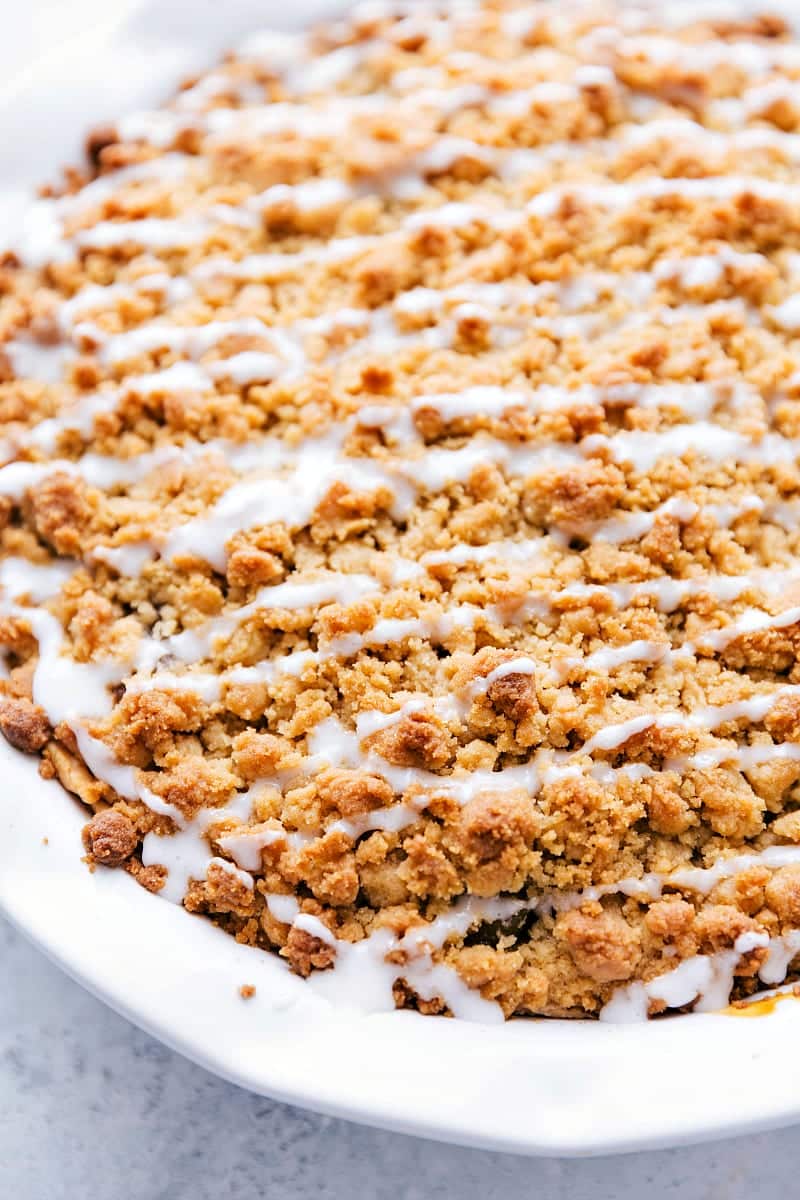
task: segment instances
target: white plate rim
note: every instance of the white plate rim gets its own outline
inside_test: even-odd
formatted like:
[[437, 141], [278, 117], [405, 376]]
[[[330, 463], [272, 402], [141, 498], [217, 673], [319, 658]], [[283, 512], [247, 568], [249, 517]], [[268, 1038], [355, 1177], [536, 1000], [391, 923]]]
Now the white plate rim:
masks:
[[[203, 1067], [243, 1087], [272, 1098], [379, 1127], [475, 1147], [535, 1155], [586, 1156], [685, 1144], [778, 1127], [800, 1119], [799, 1059], [800, 1004], [782, 1002], [769, 1017], [691, 1016], [629, 1027], [562, 1021], [517, 1021], [497, 1027], [403, 1013], [365, 1015], [330, 1008], [272, 956], [238, 944], [210, 923], [143, 891], [125, 872], [86, 869], [79, 836], [87, 814], [55, 782], [41, 780], [32, 761], [0, 744], [0, 911], [68, 974], [119, 1013]], [[242, 983], [255, 983], [256, 997], [244, 1002], [237, 992]]]

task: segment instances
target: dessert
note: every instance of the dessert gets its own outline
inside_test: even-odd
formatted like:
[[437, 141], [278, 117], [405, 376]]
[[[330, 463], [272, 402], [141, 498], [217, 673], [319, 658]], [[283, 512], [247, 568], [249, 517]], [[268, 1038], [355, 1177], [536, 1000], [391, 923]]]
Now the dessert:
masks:
[[127, 871], [144, 887], [272, 954], [333, 1001], [487, 1020], [529, 1015], [624, 1019], [719, 1006], [796, 977], [800, 953], [800, 232], [800, 43], [769, 9], [732, 19], [698, 5], [570, 3], [455, 3], [434, 7], [368, 4], [307, 35], [257, 34], [158, 111], [136, 113], [89, 136], [87, 166], [39, 201], [0, 269], [0, 543], [0, 635], [7, 669], [0, 696], [0, 730], [87, 806], [87, 863]]

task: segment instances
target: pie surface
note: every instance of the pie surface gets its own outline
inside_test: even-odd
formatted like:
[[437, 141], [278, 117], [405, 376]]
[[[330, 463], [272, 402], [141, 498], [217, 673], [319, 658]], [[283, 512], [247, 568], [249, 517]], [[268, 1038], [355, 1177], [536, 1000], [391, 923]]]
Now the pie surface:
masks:
[[800, 932], [800, 45], [778, 15], [704, 16], [703, 5], [654, 6], [542, 1], [523, 4], [360, 5], [345, 19], [302, 35], [256, 34], [158, 111], [136, 113], [89, 136], [87, 166], [39, 201], [0, 270], [0, 637], [4, 653], [0, 729], [88, 807], [84, 846], [90, 867], [126, 869], [144, 886], [285, 962], [333, 1001], [489, 1020], [531, 1015], [635, 1019], [675, 1010], [714, 1009], [795, 977]]

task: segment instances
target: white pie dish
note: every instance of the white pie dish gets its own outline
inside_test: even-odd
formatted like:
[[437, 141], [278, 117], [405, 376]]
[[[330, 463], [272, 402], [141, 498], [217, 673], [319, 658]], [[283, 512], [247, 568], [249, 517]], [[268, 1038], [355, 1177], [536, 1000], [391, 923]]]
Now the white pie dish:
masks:
[[[125, 873], [99, 869], [92, 875], [81, 860], [80, 830], [86, 815], [57, 785], [40, 780], [33, 762], [2, 745], [0, 763], [4, 785], [0, 809], [0, 909], [73, 977], [124, 1015], [203, 1066], [243, 1086], [283, 1100], [376, 1125], [470, 1145], [535, 1154], [595, 1154], [696, 1141], [789, 1123], [800, 1117], [797, 1065], [800, 1004], [787, 999], [767, 1017], [691, 1016], [638, 1025], [609, 1025], [590, 1022], [520, 1021], [488, 1026], [406, 1013], [364, 1015], [331, 1008], [273, 956], [237, 944], [211, 924], [144, 891]], [[256, 985], [256, 996], [244, 1002], [237, 991], [242, 984]]]
[[[59, 788], [40, 779], [33, 764], [2, 745], [0, 767], [5, 786], [0, 803], [0, 909], [77, 980], [138, 1024], [206, 1067], [255, 1091], [368, 1123], [469, 1144], [538, 1154], [588, 1154], [688, 1142], [800, 1120], [800, 1096], [791, 1062], [800, 1009], [792, 1000], [778, 1005], [769, 1017], [743, 1021], [724, 1016], [692, 1016], [633, 1027], [535, 1020], [490, 1027], [402, 1013], [367, 1016], [331, 1008], [274, 958], [236, 944], [215, 928], [141, 890], [125, 874], [85, 868], [79, 834], [85, 815]], [[0, 154], [0, 170], [20, 188], [53, 173], [53, 165], [75, 157], [86, 126], [165, 93], [175, 76], [258, 21], [279, 20], [251, 1], [228, 5], [222, 15], [163, 0], [158, 5], [131, 3], [108, 24], [57, 49], [0, 95], [0, 130], [9, 131]], [[237, 992], [242, 984], [256, 985], [256, 996], [245, 1003]], [[321, 5], [300, 4], [294, 18], [320, 12]], [[60, 101], [69, 87], [70, 105]]]

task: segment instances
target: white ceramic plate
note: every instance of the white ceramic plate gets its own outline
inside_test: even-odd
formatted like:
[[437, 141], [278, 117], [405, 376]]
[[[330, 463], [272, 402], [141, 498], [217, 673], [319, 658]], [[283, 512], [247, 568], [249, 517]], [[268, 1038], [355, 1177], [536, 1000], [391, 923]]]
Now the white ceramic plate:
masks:
[[[57, 785], [40, 780], [34, 764], [2, 744], [0, 750], [0, 910], [77, 980], [134, 1022], [212, 1071], [263, 1094], [376, 1125], [468, 1144], [535, 1154], [591, 1154], [688, 1142], [800, 1120], [800, 1006], [789, 999], [768, 1017], [693, 1016], [636, 1026], [521, 1020], [498, 1028], [398, 1013], [368, 1016], [331, 1008], [273, 957], [238, 945], [215, 927], [144, 891], [122, 872], [86, 871], [79, 834], [86, 815]], [[0, 94], [0, 179], [22, 185], [53, 174], [53, 164], [74, 158], [86, 126], [165, 93], [182, 70], [200, 63], [257, 22], [280, 22], [265, 0], [223, 4], [164, 0], [144, 3], [116, 4], [114, 20], [63, 43]], [[245, 1003], [237, 992], [242, 984], [255, 984], [256, 996]], [[97, 0], [82, 0], [74, 7], [88, 17]], [[293, 7], [296, 18], [312, 11], [303, 1]]]

